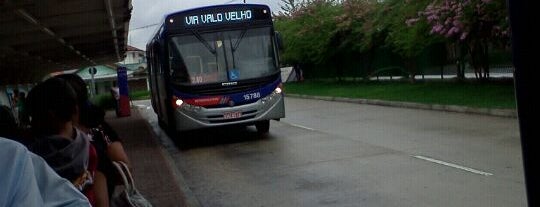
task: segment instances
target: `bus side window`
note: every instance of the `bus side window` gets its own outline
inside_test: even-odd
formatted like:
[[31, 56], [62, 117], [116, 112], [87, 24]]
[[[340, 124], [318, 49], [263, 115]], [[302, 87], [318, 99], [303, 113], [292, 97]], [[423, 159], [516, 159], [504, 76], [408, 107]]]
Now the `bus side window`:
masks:
[[159, 52], [157, 48], [157, 46], [155, 43], [152, 49], [154, 56], [153, 58], [154, 72], [156, 74], [160, 73], [159, 64], [158, 65], [159, 59], [158, 61], [159, 57], [159, 55], [158, 57]]

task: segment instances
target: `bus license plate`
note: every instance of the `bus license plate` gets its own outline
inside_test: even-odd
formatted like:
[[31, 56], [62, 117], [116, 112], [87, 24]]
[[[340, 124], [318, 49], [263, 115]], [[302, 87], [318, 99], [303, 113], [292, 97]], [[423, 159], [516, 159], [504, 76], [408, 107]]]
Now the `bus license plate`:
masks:
[[224, 119], [231, 119], [240, 118], [242, 116], [242, 112], [240, 111], [236, 111], [234, 112], [230, 112], [224, 113]]

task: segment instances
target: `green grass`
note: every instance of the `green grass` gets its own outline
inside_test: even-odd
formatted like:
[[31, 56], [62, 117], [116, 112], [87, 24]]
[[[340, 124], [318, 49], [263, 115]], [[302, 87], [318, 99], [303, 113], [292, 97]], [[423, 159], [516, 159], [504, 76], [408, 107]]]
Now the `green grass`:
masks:
[[514, 87], [512, 81], [482, 82], [429, 81], [416, 83], [393, 81], [385, 81], [355, 82], [349, 81], [343, 82], [318, 80], [320, 81], [307, 81], [300, 83], [287, 83], [285, 86], [285, 93], [324, 96], [329, 96], [355, 98], [372, 99], [407, 102], [412, 102], [430, 104], [455, 105], [484, 108], [515, 109]]
[[130, 92], [130, 96], [131, 100], [142, 100], [149, 99], [150, 97], [150, 92], [145, 90], [140, 90], [142, 91], [136, 91]]
[[116, 104], [114, 98], [109, 93], [105, 93], [103, 94], [99, 94], [90, 99], [91, 102], [97, 106], [100, 107], [105, 110], [112, 109], [114, 109]]

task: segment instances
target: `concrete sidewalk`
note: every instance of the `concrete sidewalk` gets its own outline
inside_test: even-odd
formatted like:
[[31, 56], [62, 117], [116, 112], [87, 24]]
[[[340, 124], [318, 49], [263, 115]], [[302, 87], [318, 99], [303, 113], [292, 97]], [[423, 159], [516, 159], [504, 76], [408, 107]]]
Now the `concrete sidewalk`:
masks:
[[117, 118], [113, 112], [107, 113], [106, 120], [116, 130], [118, 134], [123, 140], [123, 145], [130, 159], [135, 183], [140, 192], [156, 207], [167, 206], [187, 206], [185, 194], [180, 189], [179, 183], [172, 169], [174, 169], [167, 160], [165, 152], [161, 147], [145, 120], [141, 118], [138, 110], [132, 108], [130, 117]]

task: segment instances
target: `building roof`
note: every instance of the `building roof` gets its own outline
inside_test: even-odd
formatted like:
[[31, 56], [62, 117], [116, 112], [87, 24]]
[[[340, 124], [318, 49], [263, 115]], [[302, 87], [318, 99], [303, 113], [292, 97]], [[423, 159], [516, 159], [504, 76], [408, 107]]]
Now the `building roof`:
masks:
[[144, 52], [144, 51], [135, 47], [128, 45], [127, 47], [127, 51], [140, 51]]
[[140, 63], [124, 64], [119, 64], [119, 65], [126, 67], [127, 70], [133, 70], [131, 71], [140, 70], [142, 67], [142, 69], [146, 69], [147, 65], [147, 64], [143, 62], [144, 63]]

